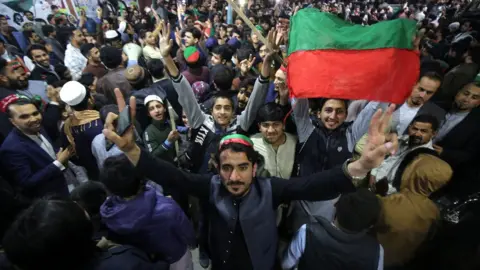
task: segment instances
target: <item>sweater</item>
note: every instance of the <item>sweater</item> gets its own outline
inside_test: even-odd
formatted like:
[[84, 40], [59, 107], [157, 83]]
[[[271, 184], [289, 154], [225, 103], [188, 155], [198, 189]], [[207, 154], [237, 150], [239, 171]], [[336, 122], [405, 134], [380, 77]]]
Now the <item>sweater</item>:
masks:
[[164, 121], [152, 120], [152, 122], [146, 129], [143, 135], [143, 139], [147, 149], [153, 156], [157, 157], [169, 162], [173, 163], [175, 156], [175, 152], [174, 145], [168, 142], [167, 139], [169, 134], [172, 130], [168, 121]]

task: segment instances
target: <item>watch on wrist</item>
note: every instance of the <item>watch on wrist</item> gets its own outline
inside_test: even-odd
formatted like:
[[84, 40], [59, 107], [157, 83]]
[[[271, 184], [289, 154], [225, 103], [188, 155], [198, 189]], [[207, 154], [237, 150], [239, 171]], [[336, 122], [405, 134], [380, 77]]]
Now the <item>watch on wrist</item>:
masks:
[[363, 176], [352, 176], [348, 170], [348, 165], [355, 160], [353, 158], [349, 158], [343, 163], [342, 168], [343, 171], [345, 175], [346, 176], [351, 180], [355, 187], [357, 187], [362, 183], [365, 178], [366, 180], [367, 175]]

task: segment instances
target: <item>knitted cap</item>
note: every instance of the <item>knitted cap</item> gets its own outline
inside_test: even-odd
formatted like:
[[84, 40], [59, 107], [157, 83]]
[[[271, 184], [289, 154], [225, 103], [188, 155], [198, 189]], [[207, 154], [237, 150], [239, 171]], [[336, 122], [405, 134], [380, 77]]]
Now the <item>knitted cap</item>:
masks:
[[192, 84], [192, 89], [197, 100], [202, 100], [204, 95], [208, 91], [210, 87], [208, 83], [201, 81], [197, 81]]
[[191, 64], [198, 62], [198, 61], [200, 57], [200, 53], [195, 46], [190, 46], [186, 48], [185, 47], [184, 54], [185, 60], [189, 63], [193, 63]]

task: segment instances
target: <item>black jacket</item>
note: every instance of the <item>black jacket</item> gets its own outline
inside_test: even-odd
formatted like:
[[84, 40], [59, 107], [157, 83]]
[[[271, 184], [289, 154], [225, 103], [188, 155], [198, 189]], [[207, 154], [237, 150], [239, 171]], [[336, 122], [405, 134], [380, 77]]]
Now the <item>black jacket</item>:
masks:
[[[294, 178], [289, 181], [277, 178], [254, 178], [250, 191], [242, 198], [240, 202], [227, 191], [221, 181], [219, 176], [199, 175], [183, 172], [167, 162], [152, 157], [147, 153], [142, 151], [136, 169], [145, 173], [146, 177], [162, 185], [170, 185], [175, 186], [187, 193], [209, 203], [210, 220], [211, 224], [209, 234], [212, 264], [220, 269], [228, 269], [231, 260], [236, 261], [251, 260], [252, 269], [265, 270], [273, 269], [275, 259], [277, 243], [277, 236], [275, 220], [275, 211], [280, 204], [287, 203], [292, 200], [322, 200], [339, 192], [348, 192], [354, 189], [350, 180], [340, 168], [325, 171], [302, 178]], [[236, 226], [241, 226], [244, 241], [232, 242], [232, 235], [236, 235]], [[246, 245], [247, 252], [238, 253], [230, 251], [242, 249], [242, 245]], [[249, 254], [249, 258], [237, 258], [238, 254]]]
[[49, 70], [37, 64], [36, 63], [35, 67], [31, 73], [30, 78], [30, 80], [46, 81], [46, 83], [50, 85], [51, 84], [57, 81], [61, 80], [61, 78], [53, 69], [53, 67]]

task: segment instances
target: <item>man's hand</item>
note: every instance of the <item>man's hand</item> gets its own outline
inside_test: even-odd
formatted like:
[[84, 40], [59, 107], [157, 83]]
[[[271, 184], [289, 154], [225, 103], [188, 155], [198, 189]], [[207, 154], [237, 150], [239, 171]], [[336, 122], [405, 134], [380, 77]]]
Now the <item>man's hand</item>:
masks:
[[159, 43], [160, 51], [163, 57], [166, 57], [170, 55], [170, 52], [173, 45], [173, 42], [170, 37], [171, 30], [170, 29], [170, 24], [165, 25], [164, 21], [163, 23], [162, 21], [162, 28], [160, 32], [159, 41]]
[[434, 150], [439, 154], [437, 155], [441, 155], [443, 152], [443, 147], [442, 147], [438, 145], [433, 145]]
[[285, 83], [284, 83], [279, 87], [278, 94], [278, 101], [280, 105], [284, 106], [288, 104], [289, 100], [289, 90]]
[[385, 131], [389, 124], [396, 105], [390, 105], [386, 113], [382, 116], [382, 110], [380, 109], [375, 113], [371, 120], [368, 135], [368, 141], [359, 160], [353, 162], [348, 165], [347, 169], [350, 174], [355, 177], [362, 177], [367, 175], [370, 170], [379, 166], [384, 160], [386, 155], [389, 154], [394, 155], [398, 147], [398, 139], [396, 134], [385, 134]]
[[[133, 123], [121, 137], [116, 132], [114, 122], [119, 116], [113, 113], [109, 113], [107, 116], [104, 127], [103, 133], [107, 139], [115, 144], [120, 150], [124, 152], [131, 162], [135, 165], [137, 164], [140, 157], [141, 152], [139, 147], [138, 147], [135, 142], [134, 130]], [[116, 98], [119, 111], [122, 111], [126, 106], [126, 102], [119, 88], [115, 88], [114, 92]], [[135, 97], [131, 96], [129, 102], [129, 104], [131, 119], [135, 119], [136, 108], [136, 104]]]
[[263, 64], [261, 72], [261, 75], [266, 78], [270, 76], [270, 69], [273, 60], [278, 51], [278, 47], [276, 43], [276, 37], [277, 33], [275, 30], [271, 29], [268, 34], [267, 39], [268, 42], [266, 48], [266, 55], [264, 58]]
[[60, 148], [59, 152], [56, 154], [56, 158], [61, 164], [66, 165], [71, 157], [73, 155], [74, 151], [72, 146], [69, 146], [65, 149]]
[[169, 143], [173, 143], [177, 141], [180, 137], [180, 133], [176, 130], [174, 130], [170, 132], [167, 138], [167, 139]]

